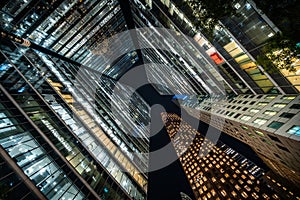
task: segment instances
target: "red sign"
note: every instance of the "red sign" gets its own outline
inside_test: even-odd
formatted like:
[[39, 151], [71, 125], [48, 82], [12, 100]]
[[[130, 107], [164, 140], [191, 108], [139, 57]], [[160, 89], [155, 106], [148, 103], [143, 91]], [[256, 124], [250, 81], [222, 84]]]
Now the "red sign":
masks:
[[214, 53], [210, 55], [210, 56], [213, 61], [218, 65], [224, 62], [224, 61], [217, 52]]

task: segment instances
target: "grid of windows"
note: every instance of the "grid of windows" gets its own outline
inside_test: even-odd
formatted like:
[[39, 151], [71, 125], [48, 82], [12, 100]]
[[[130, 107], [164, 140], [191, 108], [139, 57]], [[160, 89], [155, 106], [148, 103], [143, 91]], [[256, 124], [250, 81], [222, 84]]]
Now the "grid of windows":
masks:
[[[246, 168], [246, 166], [251, 166], [251, 162], [237, 153], [232, 149], [225, 146], [227, 145], [214, 144], [207, 139], [202, 137], [199, 133], [175, 114], [162, 113], [162, 117], [165, 125], [187, 177], [197, 199], [238, 199], [242, 198], [251, 199], [268, 199], [275, 198], [279, 199], [281, 194], [275, 194], [273, 189], [269, 188], [262, 188], [267, 185], [259, 180], [259, 175], [254, 174], [261, 169], [253, 166], [253, 167]], [[263, 142], [269, 145], [273, 144], [266, 138], [260, 138]], [[256, 133], [261, 135], [262, 133], [256, 130]], [[272, 195], [268, 192], [272, 191]]]

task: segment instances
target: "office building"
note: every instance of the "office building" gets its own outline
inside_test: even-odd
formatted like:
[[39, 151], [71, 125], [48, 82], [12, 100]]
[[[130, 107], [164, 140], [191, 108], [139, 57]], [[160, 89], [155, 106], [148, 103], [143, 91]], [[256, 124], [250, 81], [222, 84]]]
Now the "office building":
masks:
[[202, 97], [192, 97], [183, 102], [184, 108], [193, 116], [203, 121], [249, 145], [265, 162], [274, 171], [287, 179], [292, 181], [296, 184], [299, 183], [299, 144], [299, 95], [239, 95], [231, 99]]
[[231, 93], [238, 94], [265, 94], [269, 93], [282, 94], [295, 94], [299, 93], [299, 59], [294, 58], [293, 65], [297, 71], [290, 71], [283, 69], [278, 72], [268, 72], [261, 66], [257, 64], [256, 60], [258, 55], [262, 53], [261, 49], [264, 45], [266, 41], [280, 31], [276, 26], [256, 5], [252, 0], [240, 0], [234, 5], [237, 14], [232, 16], [228, 16], [221, 20], [219, 25], [215, 27], [212, 39], [208, 40], [208, 36], [197, 30], [193, 23], [194, 18], [188, 19], [186, 12], [193, 12], [193, 10], [187, 6], [180, 6], [181, 1], [168, 1], [162, 0], [160, 1], [151, 1], [151, 12], [155, 14], [158, 18], [160, 17], [163, 24], [172, 29], [179, 30], [193, 38], [204, 50], [214, 64], [219, 73], [232, 90]]
[[[99, 39], [100, 34], [97, 30], [106, 31], [105, 35], [111, 32], [102, 28], [111, 28], [113, 32], [122, 31], [126, 26], [124, 16], [117, 1], [93, 1], [83, 2], [55, 1], [49, 2], [20, 1], [1, 4], [1, 22], [5, 30], [1, 31], [1, 102], [2, 109], [1, 124], [1, 146], [15, 161], [20, 169], [21, 177], [27, 176], [45, 198], [74, 199], [146, 199], [147, 179], [146, 171], [148, 164], [147, 152], [149, 143], [148, 139], [149, 108], [147, 104], [138, 94], [134, 93], [130, 103], [130, 109], [128, 113], [121, 113], [124, 98], [133, 93], [131, 88], [116, 82], [115, 78], [124, 73], [125, 67], [130, 68], [138, 59], [136, 53], [132, 52], [114, 62], [113, 69], [101, 70], [102, 74], [93, 69], [81, 68], [81, 59], [89, 56], [80, 54], [93, 51], [87, 49]], [[26, 38], [30, 48], [17, 44], [18, 38]], [[113, 88], [118, 88], [121, 96], [113, 96]], [[16, 39], [6, 39], [9, 34]]]
[[[164, 19], [163, 23], [177, 30], [179, 26], [183, 32], [193, 37], [199, 46], [203, 47], [206, 53], [216, 65], [219, 73], [230, 87], [232, 91], [226, 90], [228, 95], [216, 98], [207, 98], [203, 95], [196, 98], [186, 99], [183, 104], [190, 114], [199, 119], [238, 139], [251, 146], [269, 166], [269, 167], [282, 176], [293, 181], [296, 186], [299, 182], [299, 148], [299, 138], [297, 131], [299, 116], [297, 106], [299, 102], [298, 96], [299, 92], [298, 79], [299, 81], [299, 58], [292, 64], [296, 67], [296, 72], [289, 72], [283, 69], [278, 73], [274, 73], [266, 72], [262, 66], [257, 65], [256, 61], [256, 57], [261, 54], [261, 49], [266, 41], [280, 31], [266, 15], [257, 7], [253, 1], [240, 1], [235, 5], [236, 11], [239, 15], [224, 18], [214, 30], [213, 40], [209, 41], [204, 33], [197, 32], [193, 26], [192, 21], [188, 19], [184, 11], [185, 8], [177, 6], [178, 1], [156, 1], [152, 2], [152, 12]], [[265, 93], [270, 93], [275, 95], [261, 96]], [[163, 14], [156, 10], [164, 10]], [[251, 95], [241, 95], [246, 93]], [[198, 102], [194, 105], [193, 106], [193, 102]]]
[[[178, 115], [169, 113], [162, 113], [162, 116], [165, 126], [181, 162], [183, 168], [194, 192], [196, 199], [280, 199], [299, 199], [299, 196], [295, 196], [293, 192], [287, 190], [283, 190], [279, 192], [266, 183], [263, 170], [246, 158], [224, 144], [220, 143], [215, 144], [211, 141], [201, 135], [187, 123], [181, 119]], [[279, 183], [280, 188], [287, 188]]]
[[[275, 93], [284, 95], [297, 93], [297, 82], [293, 82], [294, 75], [287, 79], [267, 73], [260, 67], [252, 64], [256, 61], [245, 43], [238, 41], [237, 37], [230, 33], [224, 44], [220, 45], [227, 51], [222, 50], [218, 44], [208, 42], [203, 34], [197, 30], [181, 10], [172, 1], [106, 0], [48, 0], [42, 1], [26, 0], [4, 1], [0, 4], [0, 110], [0, 147], [3, 170], [0, 179], [2, 191], [6, 191], [7, 198], [18, 198], [18, 194], [26, 199], [146, 199], [148, 188], [149, 140], [150, 107], [145, 99], [129, 85], [119, 81], [128, 71], [142, 65], [147, 66], [147, 79], [160, 94], [169, 94], [226, 95]], [[278, 137], [282, 143], [275, 146], [282, 163], [273, 162], [275, 154], [269, 155], [264, 160], [283, 170], [292, 168], [297, 173], [295, 167], [297, 160], [289, 163], [289, 159], [295, 158], [297, 149], [290, 148], [294, 144], [276, 132], [287, 131], [297, 138], [298, 124], [294, 124], [299, 116], [297, 105], [279, 121], [283, 125], [277, 130], [275, 125], [267, 128], [268, 134]], [[266, 29], [272, 33], [278, 30], [267, 20]], [[241, 2], [239, 10], [244, 13], [245, 2]], [[290, 118], [294, 121], [286, 125], [283, 118]], [[23, 188], [22, 193], [13, 194], [19, 187]], [[283, 154], [282, 148], [287, 148], [290, 152]], [[292, 177], [288, 171], [278, 171]], [[297, 102], [298, 98], [292, 99], [282, 99]], [[160, 31], [165, 28], [173, 31]], [[241, 64], [247, 62], [247, 68]], [[278, 110], [278, 116], [283, 113]], [[9, 181], [11, 176], [15, 181]], [[154, 27], [160, 28], [159, 32]]]
[[[39, 54], [29, 49], [23, 51], [16, 46], [7, 46], [2, 49], [1, 81], [2, 127], [1, 145], [17, 162], [27, 176], [34, 181], [47, 198], [54, 198], [55, 192], [60, 190], [61, 199], [67, 194], [64, 188], [59, 189], [59, 182], [71, 190], [81, 191], [82, 185], [88, 185], [89, 190], [96, 190], [93, 195], [98, 196], [112, 191], [114, 195], [118, 193], [113, 188], [121, 193], [120, 197], [109, 197], [122, 199], [126, 193], [140, 199], [145, 198], [146, 181], [141, 168], [147, 167], [147, 157], [135, 157], [134, 151], [145, 151], [146, 145], [144, 140], [136, 144], [136, 138], [132, 138], [121, 130], [132, 131], [130, 126], [137, 126], [133, 120], [127, 124], [118, 125], [110, 119], [111, 113], [105, 110], [105, 101], [99, 101], [110, 96], [103, 96], [99, 98], [96, 104], [92, 104], [88, 88], [92, 84], [101, 84], [92, 80], [93, 74], [84, 74], [90, 78], [90, 84], [81, 84], [79, 89], [75, 84], [80, 84], [79, 80], [72, 79], [72, 72], [62, 70], [70, 70], [72, 65], [58, 60], [53, 60], [46, 55]], [[80, 188], [68, 186], [68, 181], [74, 185], [67, 177], [66, 172], [73, 171], [73, 177]], [[140, 112], [136, 106], [134, 112]], [[136, 135], [142, 130], [136, 129]], [[64, 171], [58, 166], [65, 166]], [[97, 104], [101, 105], [101, 111]], [[78, 195], [79, 199], [84, 196]], [[97, 94], [101, 95], [101, 90]]]

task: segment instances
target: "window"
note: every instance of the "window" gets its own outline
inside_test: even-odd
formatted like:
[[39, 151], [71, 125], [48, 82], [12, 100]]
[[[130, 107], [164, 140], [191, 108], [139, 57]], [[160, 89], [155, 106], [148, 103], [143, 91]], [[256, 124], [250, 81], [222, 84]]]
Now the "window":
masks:
[[248, 127], [244, 126], [242, 126], [240, 127], [244, 130], [248, 130]]
[[268, 135], [272, 140], [277, 142], [281, 143], [281, 142], [278, 138], [274, 136]]
[[251, 109], [250, 112], [255, 113], [257, 113], [261, 110], [257, 109]]
[[231, 112], [228, 116], [232, 117], [231, 116], [235, 113], [233, 112]]
[[300, 126], [296, 125], [292, 127], [287, 131], [287, 133], [292, 134], [294, 134], [300, 136]]
[[238, 118], [241, 114], [239, 113], [235, 115], [234, 118]]
[[278, 108], [283, 108], [288, 104], [282, 103], [276, 103], [271, 107]]
[[248, 132], [248, 134], [247, 132], [248, 136], [253, 137], [255, 137], [252, 133]]
[[294, 104], [289, 108], [292, 109], [300, 109], [300, 104]]
[[246, 115], [245, 115], [240, 118], [240, 119], [244, 121], [247, 121], [251, 119], [253, 117]]
[[267, 98], [265, 99], [272, 99], [276, 98], [276, 96], [270, 95], [269, 95], [265, 97]]
[[265, 134], [260, 131], [254, 130], [254, 132], [258, 135], [263, 137], [264, 135]]
[[289, 119], [293, 117], [294, 116], [296, 115], [292, 113], [285, 113], [287, 112], [283, 113], [278, 117], [288, 118]]
[[282, 98], [282, 99], [287, 100], [291, 100], [295, 99], [296, 96], [285, 96], [283, 97]]
[[287, 148], [280, 145], [278, 145], [276, 146], [282, 150], [289, 152], [290, 152]]
[[244, 111], [245, 111], [249, 108], [245, 107], [241, 110]]
[[277, 112], [275, 111], [268, 110], [263, 113], [270, 116], [273, 116], [277, 114]]
[[282, 158], [278, 155], [279, 154], [273, 153], [275, 156], [281, 159]]
[[272, 145], [272, 143], [268, 140], [264, 138], [263, 137], [262, 141], [268, 144]]
[[253, 123], [260, 125], [262, 125], [266, 123], [267, 121], [267, 120], [262, 118], [258, 118], [254, 120]]
[[260, 102], [256, 105], [261, 106], [265, 106], [269, 104], [266, 102]]
[[274, 129], [279, 129], [284, 123], [276, 121], [274, 121], [267, 126]]

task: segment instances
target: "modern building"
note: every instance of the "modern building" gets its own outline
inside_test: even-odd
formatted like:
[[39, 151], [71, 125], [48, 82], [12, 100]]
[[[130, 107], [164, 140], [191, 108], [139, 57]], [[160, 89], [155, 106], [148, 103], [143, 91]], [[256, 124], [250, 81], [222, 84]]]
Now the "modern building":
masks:
[[[223, 42], [211, 43], [193, 25], [180, 8], [172, 1], [106, 0], [48, 0], [42, 1], [28, 0], [4, 1], [0, 5], [0, 135], [1, 174], [0, 179], [1, 191], [5, 191], [5, 198], [19, 198], [18, 194], [26, 199], [146, 199], [148, 188], [149, 140], [150, 107], [145, 99], [129, 85], [119, 81], [128, 71], [142, 65], [146, 66], [147, 79], [160, 94], [218, 95], [223, 96], [227, 95], [276, 93], [284, 95], [298, 92], [298, 82], [292, 82], [299, 75], [293, 75], [286, 79], [281, 75], [268, 74], [259, 66], [255, 66], [255, 59], [247, 45], [227, 29], [228, 33]], [[291, 141], [298, 140], [298, 97], [293, 98], [288, 96], [284, 100], [289, 108], [290, 104], [296, 104], [285, 116], [281, 110], [277, 110], [278, 120], [270, 127], [265, 126], [256, 131], [278, 138], [274, 145], [281, 163], [274, 162], [276, 153], [267, 151], [270, 155], [259, 153], [264, 160], [280, 168], [279, 172], [293, 179], [291, 168], [298, 174], [296, 167], [298, 160], [289, 162], [299, 154], [298, 150]], [[264, 17], [267, 30], [273, 33], [278, 30]], [[239, 13], [246, 12], [248, 3], [240, 1]], [[288, 140], [281, 132], [286, 130], [292, 140]], [[250, 14], [257, 17], [257, 10], [253, 11], [254, 5]], [[285, 118], [291, 118], [292, 122], [286, 123]], [[22, 187], [22, 193], [13, 192]], [[232, 26], [233, 21], [228, 21], [228, 27]], [[284, 103], [276, 96], [277, 103]], [[268, 144], [261, 139], [266, 149]], [[283, 148], [288, 149], [287, 153], [283, 153]]]
[[[28, 1], [1, 2], [1, 26], [6, 30], [1, 30], [1, 143], [3, 153], [7, 153], [16, 162], [20, 178], [29, 177], [35, 187], [45, 198], [70, 199], [145, 199], [147, 190], [147, 175], [148, 159], [146, 153], [149, 147], [147, 122], [149, 123], [148, 105], [142, 98], [129, 87], [115, 82], [117, 77], [138, 60], [136, 53], [132, 52], [115, 61], [112, 69], [103, 70], [82, 68], [81, 60], [89, 56], [81, 54], [93, 52], [92, 46], [99, 38], [100, 34], [99, 30], [109, 34], [109, 28], [115, 32], [124, 30], [126, 23], [118, 1], [80, 1], [76, 2], [62, 1], [42, 2]], [[122, 100], [133, 94], [128, 114], [121, 112], [126, 103]], [[113, 95], [113, 88], [120, 90], [120, 96]], [[26, 38], [24, 45], [18, 44], [19, 39]], [[132, 41], [122, 38], [126, 41]]]
[[299, 155], [299, 117], [300, 112], [299, 107], [300, 103], [299, 95], [239, 95], [231, 99], [217, 98], [219, 97], [211, 98], [191, 97], [183, 102], [184, 108], [193, 116], [249, 145], [265, 162], [274, 171], [287, 179], [292, 181], [296, 184], [300, 182], [299, 169], [300, 160]]
[[[299, 93], [297, 80], [299, 79], [298, 71], [299, 59], [292, 64], [296, 67], [296, 72], [289, 72], [283, 69], [278, 73], [274, 73], [266, 72], [263, 67], [258, 65], [256, 61], [256, 57], [261, 54], [261, 49], [266, 41], [280, 31], [264, 13], [251, 0], [247, 1], [243, 0], [238, 2], [235, 6], [238, 15], [225, 18], [214, 30], [213, 40], [209, 41], [203, 33], [197, 32], [191, 20], [187, 17], [185, 8], [177, 6], [179, 1], [165, 1], [152, 1], [151, 6], [151, 11], [158, 18], [162, 19], [161, 23], [189, 35], [194, 38], [198, 45], [204, 48], [203, 55], [207, 54], [215, 66], [219, 73], [231, 90], [226, 90], [227, 96], [218, 97], [219, 99], [201, 97], [186, 99], [183, 105], [185, 105], [190, 114], [249, 145], [255, 150], [268, 165], [269, 167], [282, 176], [293, 181], [297, 185], [299, 181], [299, 152], [297, 148], [299, 145], [299, 136], [296, 136], [299, 118], [297, 106], [299, 103], [298, 95]], [[267, 96], [261, 96], [268, 93], [275, 94]], [[270, 98], [275, 101], [265, 100]], [[234, 100], [229, 101], [233, 96]], [[263, 133], [259, 137], [258, 133]], [[193, 106], [193, 102], [198, 102], [194, 105]]]
[[299, 93], [299, 59], [295, 59], [294, 64], [296, 71], [291, 72], [287, 70], [283, 69], [278, 72], [268, 72], [261, 66], [256, 63], [257, 55], [261, 55], [261, 49], [265, 44], [266, 41], [280, 31], [274, 24], [256, 5], [252, 0], [240, 0], [234, 5], [237, 15], [229, 16], [220, 21], [219, 25], [215, 27], [212, 39], [208, 40], [208, 36], [198, 31], [193, 25], [193, 19], [187, 17], [187, 12], [193, 12], [190, 7], [179, 5], [183, 2], [179, 1], [157, 0], [148, 5], [152, 8], [150, 12], [155, 14], [165, 26], [177, 31], [179, 30], [190, 37], [194, 37], [195, 41], [201, 46], [216, 66], [215, 67], [219, 73], [232, 90], [231, 92], [237, 94], [266, 94], [270, 93], [281, 94], [295, 94]]
[[[220, 143], [215, 144], [211, 141], [204, 137], [187, 123], [181, 119], [178, 115], [169, 113], [162, 113], [162, 116], [165, 126], [181, 162], [183, 168], [194, 192], [196, 199], [298, 199], [300, 198], [284, 186], [279, 183], [277, 187], [280, 187], [281, 190], [273, 188], [268, 184], [264, 175], [264, 171], [245, 157], [224, 144]], [[271, 179], [269, 175], [267, 179]], [[287, 189], [286, 191], [281, 188], [283, 188]]]
[[[1, 144], [4, 149], [17, 163], [48, 199], [56, 195], [67, 198], [67, 189], [77, 191], [79, 200], [82, 196], [81, 187], [86, 186], [96, 198], [111, 191], [115, 195], [119, 193], [113, 190], [118, 190], [122, 195], [109, 198], [125, 198], [134, 197], [138, 199], [145, 198], [146, 187], [147, 183], [143, 168], [147, 168], [147, 157], [135, 157], [134, 151], [146, 151], [148, 143], [137, 137], [131, 137], [123, 131], [130, 133], [132, 126], [137, 126], [136, 122], [127, 120], [128, 124], [118, 125], [116, 121], [110, 120], [111, 114], [105, 110], [105, 101], [99, 101], [110, 96], [101, 96], [96, 103], [92, 103], [88, 87], [100, 83], [92, 79], [93, 74], [82, 74], [81, 81], [89, 80], [89, 83], [81, 83], [77, 80], [72, 79], [72, 64], [53, 59], [47, 55], [37, 53], [30, 49], [26, 49], [11, 44], [7, 46], [2, 45], [1, 84], [2, 121], [1, 126]], [[74, 178], [78, 188], [67, 177], [67, 173]], [[134, 133], [139, 134], [142, 126], [138, 126]], [[59, 182], [68, 188], [60, 188]], [[137, 107], [135, 107], [135, 112], [140, 112]], [[102, 105], [100, 110], [98, 104]], [[101, 95], [100, 91], [96, 94]]]

